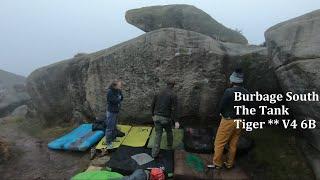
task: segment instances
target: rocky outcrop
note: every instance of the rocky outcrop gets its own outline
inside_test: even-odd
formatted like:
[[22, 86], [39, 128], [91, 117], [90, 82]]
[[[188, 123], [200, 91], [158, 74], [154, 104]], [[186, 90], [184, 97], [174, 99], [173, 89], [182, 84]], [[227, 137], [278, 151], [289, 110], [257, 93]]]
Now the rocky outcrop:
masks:
[[26, 105], [22, 105], [18, 107], [14, 110], [12, 112], [10, 115], [12, 117], [16, 117], [25, 118], [27, 116], [29, 109], [28, 111], [28, 106]]
[[30, 98], [26, 91], [25, 84], [26, 78], [18, 75], [1, 70], [0, 71], [0, 117], [5, 117], [3, 116], [7, 115], [17, 107], [21, 105], [26, 103]]
[[163, 6], [157, 6], [145, 7], [137, 9], [130, 10], [126, 12], [126, 18], [127, 22], [133, 25], [146, 32], [148, 32], [162, 28], [168, 28], [170, 27], [183, 29], [198, 32], [209, 36], [215, 39], [227, 42], [246, 44], [248, 43], [247, 39], [240, 33], [234, 30], [228, 28], [221, 24], [215, 20], [209, 15], [203, 11], [199, 9], [194, 6], [188, 5], [167, 5]]
[[[276, 25], [268, 29], [265, 33], [266, 41], [270, 57], [272, 61], [272, 64], [282, 89], [285, 92], [291, 91], [295, 93], [306, 93], [314, 91], [319, 94], [320, 84], [320, 24], [320, 9], [307, 14]], [[317, 129], [307, 131], [303, 131], [311, 144], [319, 150], [320, 150], [320, 121], [319, 123], [320, 115], [320, 102], [291, 102], [289, 105], [295, 114], [296, 118], [300, 120], [307, 119], [313, 119], [318, 121]]]
[[[318, 10], [307, 14], [279, 24], [266, 31], [265, 35], [269, 53], [278, 79], [283, 91], [286, 92], [291, 91], [295, 93], [306, 93], [314, 91], [319, 94], [320, 82], [320, 33], [320, 10]], [[298, 120], [311, 119], [317, 120], [317, 129], [303, 130], [302, 132], [308, 143], [302, 144], [301, 147], [309, 163], [313, 170], [316, 177], [320, 177], [319, 169], [316, 158], [319, 157], [320, 145], [320, 102], [291, 102], [289, 104], [295, 115]]]
[[70, 121], [76, 113], [78, 117], [92, 117], [105, 112], [106, 100], [106, 88], [112, 79], [120, 78], [125, 82], [124, 93], [125, 99], [123, 103], [120, 120], [135, 123], [150, 122], [150, 104], [154, 93], [164, 86], [167, 79], [176, 79], [177, 83], [176, 91], [179, 97], [179, 115], [187, 124], [190, 119], [198, 118], [197, 124], [211, 124], [213, 120], [217, 118], [217, 107], [221, 96], [228, 83], [228, 77], [233, 67], [245, 64], [249, 67], [265, 68], [263, 64], [267, 61], [265, 53], [266, 49], [259, 47], [228, 43], [223, 43], [203, 34], [185, 30], [172, 28], [165, 28], [150, 32], [128, 41], [107, 49], [90, 54], [77, 57], [41, 68], [33, 72], [28, 78], [27, 86], [34, 105], [40, 115], [48, 121], [55, 122], [60, 119]]

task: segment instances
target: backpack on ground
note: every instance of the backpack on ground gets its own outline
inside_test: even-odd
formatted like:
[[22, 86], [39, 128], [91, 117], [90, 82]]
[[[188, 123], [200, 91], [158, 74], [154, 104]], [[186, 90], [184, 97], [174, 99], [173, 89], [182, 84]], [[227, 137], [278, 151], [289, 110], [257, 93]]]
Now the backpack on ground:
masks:
[[151, 168], [150, 175], [150, 180], [165, 180], [165, 174], [163, 169], [161, 168]]
[[95, 131], [100, 130], [105, 131], [106, 127], [105, 120], [105, 118], [96, 118], [93, 123], [92, 127], [92, 131]]

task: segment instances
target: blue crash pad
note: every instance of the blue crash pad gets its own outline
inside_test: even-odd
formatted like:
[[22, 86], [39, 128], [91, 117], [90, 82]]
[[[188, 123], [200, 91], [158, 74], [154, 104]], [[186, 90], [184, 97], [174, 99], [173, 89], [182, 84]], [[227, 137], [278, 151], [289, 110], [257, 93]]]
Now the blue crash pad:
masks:
[[102, 137], [104, 137], [104, 132], [102, 131], [92, 131], [92, 124], [83, 124], [69, 133], [55, 140], [54, 140], [48, 144], [48, 148], [56, 150], [62, 150], [81, 151], [85, 151], [98, 142], [99, 142]]

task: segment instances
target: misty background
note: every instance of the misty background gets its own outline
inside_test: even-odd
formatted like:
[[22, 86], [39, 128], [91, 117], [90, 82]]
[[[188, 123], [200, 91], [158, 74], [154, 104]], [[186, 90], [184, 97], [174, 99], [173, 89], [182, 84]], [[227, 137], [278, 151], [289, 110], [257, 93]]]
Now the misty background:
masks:
[[270, 27], [278, 23], [320, 8], [320, 0], [314, 0], [216, 0], [122, 0], [118, 1], [106, 0], [6, 0], [0, 0], [0, 69], [26, 76], [37, 68], [59, 61], [73, 57], [76, 53], [89, 53], [104, 49], [121, 42], [128, 40], [144, 33], [144, 32], [126, 22], [124, 17], [127, 10], [144, 6], [174, 4], [187, 4], [194, 5], [206, 12], [219, 22], [229, 28], [241, 30], [244, 35], [249, 41], [250, 44], [260, 44], [264, 42], [264, 32]]

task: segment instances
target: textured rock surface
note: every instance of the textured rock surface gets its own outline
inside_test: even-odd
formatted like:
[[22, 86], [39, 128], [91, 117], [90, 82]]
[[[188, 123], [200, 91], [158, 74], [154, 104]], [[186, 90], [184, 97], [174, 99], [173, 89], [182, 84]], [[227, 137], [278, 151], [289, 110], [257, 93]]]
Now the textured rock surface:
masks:
[[[120, 78], [125, 82], [124, 93], [125, 98], [122, 108], [120, 120], [136, 123], [150, 121], [150, 105], [154, 92], [163, 87], [167, 78], [175, 78], [177, 82], [176, 91], [179, 97], [180, 104], [179, 108], [181, 118], [184, 120], [197, 118], [199, 124], [211, 124], [217, 116], [217, 107], [221, 96], [227, 84], [228, 73], [224, 70], [233, 67], [224, 63], [241, 64], [241, 57], [247, 54], [260, 54], [265, 48], [241, 45], [242, 49], [240, 54], [238, 45], [227, 43], [222, 43], [204, 35], [195, 32], [170, 28], [153, 31], [128, 41], [107, 49], [67, 60], [41, 68], [33, 72], [28, 78], [28, 90], [33, 99], [33, 103], [39, 114], [49, 122], [55, 122], [59, 120], [69, 121], [77, 114], [83, 115], [87, 117], [94, 116], [105, 112], [106, 101], [105, 88], [113, 78]], [[252, 62], [267, 61], [261, 58], [256, 61], [252, 58]]]
[[26, 78], [12, 73], [1, 70], [0, 71], [0, 117], [2, 117], [8, 114], [12, 111], [17, 107], [27, 102], [30, 98], [26, 91], [25, 84]]
[[189, 5], [166, 5], [164, 6], [157, 6], [145, 7], [137, 9], [130, 10], [126, 12], [126, 18], [127, 22], [133, 25], [146, 32], [148, 32], [162, 28], [168, 28], [170, 27], [184, 29], [201, 33], [212, 37], [212, 38], [227, 42], [246, 44], [248, 43], [247, 39], [240, 33], [234, 30], [228, 28], [221, 24], [215, 20], [209, 15], [203, 11], [193, 6]]
[[12, 117], [26, 117], [26, 116], [28, 112], [28, 106], [26, 105], [22, 105], [18, 107], [14, 110], [12, 112], [10, 115]]
[[1, 137], [0, 138], [0, 164], [5, 162], [9, 159], [11, 155], [10, 154], [9, 144]]
[[[272, 27], [266, 31], [265, 35], [269, 54], [272, 60], [273, 65], [281, 87], [284, 92], [291, 91], [295, 93], [306, 93], [314, 91], [319, 94], [320, 84], [320, 24], [320, 9], [307, 14], [279, 24]], [[289, 104], [296, 116], [298, 120], [309, 119], [314, 119], [318, 121], [318, 128], [310, 131], [304, 131], [306, 136], [311, 144], [319, 150], [320, 150], [320, 102], [297, 102]]]

